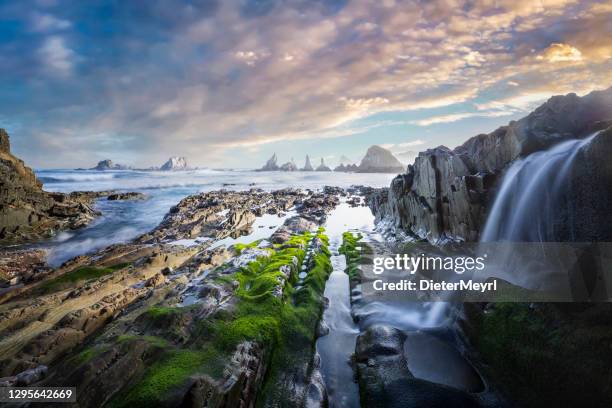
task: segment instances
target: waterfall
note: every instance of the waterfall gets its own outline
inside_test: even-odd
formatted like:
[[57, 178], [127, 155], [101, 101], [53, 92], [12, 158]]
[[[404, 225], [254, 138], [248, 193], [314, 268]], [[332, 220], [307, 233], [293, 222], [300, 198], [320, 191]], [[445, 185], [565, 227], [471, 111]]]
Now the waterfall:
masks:
[[537, 152], [514, 162], [507, 170], [481, 235], [481, 242], [511, 241], [516, 242], [546, 242], [557, 241], [559, 228], [572, 228], [562, 217], [558, 217], [563, 211], [567, 212], [566, 201], [567, 194], [571, 191], [570, 173], [578, 152], [594, 138], [596, 133], [586, 138], [562, 142], [545, 151]]

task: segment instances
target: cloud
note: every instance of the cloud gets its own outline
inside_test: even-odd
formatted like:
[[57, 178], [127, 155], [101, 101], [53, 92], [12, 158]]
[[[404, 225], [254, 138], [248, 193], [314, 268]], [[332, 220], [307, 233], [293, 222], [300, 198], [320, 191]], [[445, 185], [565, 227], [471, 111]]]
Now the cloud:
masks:
[[[101, 135], [123, 141], [120, 148], [145, 164], [162, 160], [169, 152], [197, 157], [200, 165], [207, 165], [229, 149], [262, 146], [279, 141], [351, 137], [394, 125], [397, 118], [424, 117], [413, 122], [421, 127], [471, 118], [506, 116], [523, 110], [552, 94], [606, 87], [612, 82], [611, 9], [601, 2], [507, 0], [466, 2], [432, 1], [383, 2], [299, 0], [256, 2], [232, 0], [167, 1], [119, 2], [92, 5], [77, 2], [67, 6], [42, 6], [26, 1], [0, 5], [0, 24], [23, 20], [24, 31], [0, 37], [0, 102], [8, 122], [21, 124], [23, 140], [39, 141], [42, 131], [57, 142], [33, 147], [27, 153], [37, 166], [49, 158], [72, 160], [71, 146], [80, 146], [87, 158], [87, 146], [99, 146]], [[363, 122], [374, 115], [386, 118], [364, 126]]]
[[70, 21], [58, 18], [50, 14], [40, 13], [36, 12], [32, 14], [31, 23], [31, 27], [33, 31], [40, 32], [55, 31], [64, 30], [70, 28], [72, 25]]
[[67, 75], [71, 73], [76, 60], [76, 54], [71, 49], [67, 47], [63, 38], [59, 36], [50, 36], [44, 40], [44, 41], [38, 52], [43, 64], [48, 67], [51, 72], [63, 75]]
[[576, 62], [584, 60], [582, 54], [578, 49], [567, 44], [559, 43], [553, 43], [544, 50], [541, 54], [536, 57], [540, 60], [545, 60], [552, 63], [561, 62]]
[[455, 122], [469, 118], [480, 117], [497, 117], [508, 116], [514, 113], [512, 112], [500, 110], [498, 111], [468, 112], [444, 115], [433, 116], [425, 119], [416, 120], [410, 122], [413, 124], [419, 126], [429, 126], [435, 124]]

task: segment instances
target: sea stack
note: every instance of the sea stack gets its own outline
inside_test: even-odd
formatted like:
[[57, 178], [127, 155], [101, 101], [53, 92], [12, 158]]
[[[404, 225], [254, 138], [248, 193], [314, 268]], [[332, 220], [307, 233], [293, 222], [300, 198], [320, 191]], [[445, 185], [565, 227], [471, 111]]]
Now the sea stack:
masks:
[[356, 172], [365, 173], [400, 173], [405, 171], [404, 165], [388, 150], [376, 145], [369, 147]]
[[283, 164], [280, 168], [281, 171], [297, 171], [298, 169], [297, 165], [295, 163], [293, 158], [290, 159], [292, 160], [288, 162]]
[[188, 168], [187, 161], [185, 157], [172, 157], [161, 166], [160, 170], [165, 171], [176, 171], [187, 170]]
[[276, 153], [275, 152], [272, 156], [266, 163], [259, 171], [275, 171], [279, 170], [279, 165], [278, 167], [277, 161], [278, 161]]
[[105, 160], [99, 161], [97, 165], [89, 170], [93, 170], [102, 171], [111, 170], [125, 170], [129, 169], [129, 167], [125, 165], [113, 163], [111, 159], [107, 159]]
[[313, 171], [314, 169], [310, 161], [309, 155], [306, 155], [305, 162], [305, 164], [302, 170], [303, 171]]
[[321, 158], [321, 162], [319, 166], [316, 169], [316, 171], [321, 172], [329, 172], [332, 170], [327, 166], [326, 166], [323, 158]]

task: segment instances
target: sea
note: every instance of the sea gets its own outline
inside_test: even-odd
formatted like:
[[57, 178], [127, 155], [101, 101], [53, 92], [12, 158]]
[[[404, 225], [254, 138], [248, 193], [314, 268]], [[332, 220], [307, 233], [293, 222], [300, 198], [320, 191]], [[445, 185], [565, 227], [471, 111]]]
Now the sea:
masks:
[[147, 194], [147, 200], [121, 201], [109, 201], [104, 198], [96, 201], [95, 207], [102, 215], [86, 227], [77, 230], [63, 231], [46, 241], [35, 245], [48, 251], [48, 263], [54, 267], [76, 256], [91, 253], [112, 244], [127, 242], [156, 227], [162, 220], [165, 214], [184, 197], [198, 193], [223, 189], [232, 190], [248, 190], [252, 188], [258, 188], [269, 191], [288, 187], [295, 188], [319, 190], [326, 186], [350, 187], [352, 185], [363, 185], [375, 187], [388, 187], [395, 174], [316, 172], [262, 172], [243, 170], [222, 170], [201, 169], [175, 172], [122, 170], [112, 171], [78, 170], [35, 170], [36, 174], [46, 191], [58, 192], [115, 190], [121, 192], [133, 191]]

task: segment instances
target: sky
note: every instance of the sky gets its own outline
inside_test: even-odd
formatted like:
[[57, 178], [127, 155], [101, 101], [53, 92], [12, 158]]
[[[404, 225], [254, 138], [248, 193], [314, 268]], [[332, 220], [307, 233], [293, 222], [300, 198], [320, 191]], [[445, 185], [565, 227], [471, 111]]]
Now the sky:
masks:
[[292, 158], [301, 166], [307, 153], [316, 164], [322, 156], [333, 166], [343, 155], [358, 162], [371, 144], [382, 145], [403, 156], [443, 144], [453, 148], [475, 134], [486, 133], [524, 115], [553, 95], [574, 92], [580, 95], [612, 86], [612, 2], [557, 0], [441, 0], [405, 1], [383, 0], [142, 0], [128, 1], [0, 0], [0, 125], [10, 133], [13, 152], [34, 168], [91, 167], [103, 159], [140, 167], [159, 165], [171, 156], [187, 156], [190, 165], [215, 168], [259, 167], [275, 152], [282, 163]]

